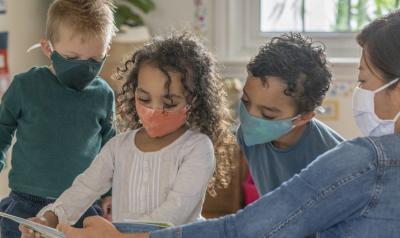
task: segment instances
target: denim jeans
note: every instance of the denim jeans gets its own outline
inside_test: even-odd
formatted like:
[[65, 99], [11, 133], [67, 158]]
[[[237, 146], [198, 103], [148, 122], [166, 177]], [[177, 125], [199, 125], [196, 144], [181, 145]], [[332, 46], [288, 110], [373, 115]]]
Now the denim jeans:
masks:
[[[54, 200], [39, 197], [23, 193], [17, 192], [11, 192], [9, 196], [0, 202], [0, 211], [13, 215], [24, 218], [30, 218], [36, 216], [39, 211], [44, 207], [49, 204], [54, 202]], [[20, 238], [21, 234], [18, 228], [19, 224], [7, 219], [0, 218], [0, 222], [1, 238]], [[76, 222], [75, 227], [81, 228], [83, 224], [83, 219], [89, 216], [100, 215], [102, 214], [101, 207], [95, 204], [91, 207], [90, 207], [77, 223]]]
[[260, 199], [234, 215], [230, 215], [220, 218], [149, 233], [151, 238], [276, 238], [297, 238], [316, 233], [318, 238], [400, 238], [400, 133], [379, 137], [361, 138], [342, 143], [333, 149], [320, 156], [307, 167], [275, 190], [265, 195]]

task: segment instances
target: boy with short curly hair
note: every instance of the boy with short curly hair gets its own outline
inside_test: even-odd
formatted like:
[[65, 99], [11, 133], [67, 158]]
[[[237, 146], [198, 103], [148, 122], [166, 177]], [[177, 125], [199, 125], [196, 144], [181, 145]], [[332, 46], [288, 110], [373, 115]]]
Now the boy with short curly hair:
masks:
[[275, 37], [261, 47], [258, 53], [247, 65], [248, 77], [244, 86], [240, 112], [241, 125], [238, 131], [238, 141], [248, 161], [249, 167], [259, 193], [263, 195], [273, 190], [304, 168], [320, 155], [339, 144], [343, 139], [339, 134], [315, 118], [317, 108], [321, 105], [329, 88], [332, 77], [326, 57], [325, 51], [323, 46], [300, 34], [292, 33]]

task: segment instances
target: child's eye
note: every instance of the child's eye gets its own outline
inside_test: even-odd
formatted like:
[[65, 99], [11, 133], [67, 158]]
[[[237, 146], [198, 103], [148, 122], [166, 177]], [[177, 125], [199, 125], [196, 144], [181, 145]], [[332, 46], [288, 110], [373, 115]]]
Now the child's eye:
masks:
[[67, 55], [66, 59], [71, 60], [78, 60], [78, 57], [68, 57]]
[[243, 104], [247, 105], [249, 102], [246, 100], [242, 98], [241, 97], [241, 102], [242, 100]]
[[177, 106], [177, 104], [164, 104], [164, 109], [169, 109], [173, 108]]
[[266, 115], [264, 114], [262, 114], [262, 117], [265, 119], [270, 120], [274, 120], [274, 118]]
[[146, 103], [151, 102], [149, 101], [151, 100], [147, 99], [138, 98], [138, 100], [144, 103]]

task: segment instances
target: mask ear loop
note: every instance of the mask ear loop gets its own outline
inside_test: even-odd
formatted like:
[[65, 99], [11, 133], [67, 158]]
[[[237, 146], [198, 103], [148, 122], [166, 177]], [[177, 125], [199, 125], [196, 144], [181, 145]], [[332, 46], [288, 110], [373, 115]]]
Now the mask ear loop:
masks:
[[296, 124], [295, 126], [293, 122], [302, 116], [302, 114], [298, 114], [298, 115], [292, 118], [291, 120], [292, 124], [292, 128], [290, 129], [294, 129], [296, 126]]
[[388, 83], [373, 91], [375, 93], [377, 93], [385, 89], [394, 84], [400, 80], [400, 78], [397, 78]]
[[[400, 119], [400, 112], [398, 112], [394, 119], [395, 122]], [[398, 78], [395, 80], [392, 81], [396, 81], [396, 82], [400, 80], [400, 78]]]
[[[326, 112], [324, 111], [326, 111], [324, 107], [320, 106], [319, 106], [317, 107], [316, 107], [314, 111], [315, 113], [319, 113], [322, 114]], [[301, 117], [303, 115], [301, 114], [298, 115], [292, 118], [292, 123], [297, 119]], [[296, 127], [297, 126], [293, 125], [292, 129]]]
[[26, 50], [26, 53], [28, 53], [35, 49], [39, 48], [40, 47], [41, 47], [40, 43], [37, 43], [33, 45]]
[[[27, 53], [31, 52], [33, 50], [41, 47], [41, 44], [39, 43], [35, 43], [37, 44], [34, 44], [27, 49], [26, 52]], [[51, 51], [52, 51], [53, 53], [54, 49], [51, 42], [49, 40], [49, 46]]]
[[399, 113], [395, 116], [394, 120], [395, 122], [400, 119], [400, 112], [397, 112]]
[[319, 114], [323, 114], [327, 111], [326, 110], [323, 106], [318, 106], [314, 111], [315, 113]]
[[51, 42], [52, 41], [48, 41], [51, 52], [54, 52], [54, 48]]
[[[384, 85], [373, 92], [375, 93], [379, 92], [385, 89], [394, 84], [400, 80], [400, 78], [397, 78], [393, 80], [385, 85]], [[394, 121], [396, 122], [400, 117], [400, 112], [397, 112], [399, 113], [395, 116]]]

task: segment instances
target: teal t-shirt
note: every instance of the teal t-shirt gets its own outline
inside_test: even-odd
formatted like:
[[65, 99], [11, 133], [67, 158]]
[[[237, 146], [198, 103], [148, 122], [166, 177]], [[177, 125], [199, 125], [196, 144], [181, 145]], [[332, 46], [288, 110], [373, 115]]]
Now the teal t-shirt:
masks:
[[93, 81], [82, 91], [76, 91], [69, 88], [60, 83], [48, 67], [34, 67], [30, 71], [17, 75], [4, 95], [0, 107], [0, 161], [4, 162], [8, 150], [15, 132], [16, 142], [12, 150], [12, 168], [9, 175], [9, 185], [12, 190], [42, 197], [56, 198], [71, 185], [75, 177], [84, 171], [89, 166], [104, 144], [116, 134], [112, 123], [112, 119], [114, 115], [114, 95], [112, 90], [105, 81], [98, 77]]
[[297, 143], [289, 148], [285, 149], [278, 149], [271, 143], [260, 144], [252, 146], [246, 146], [243, 139], [243, 133], [239, 127], [237, 134], [238, 142], [247, 159], [250, 171], [252, 175], [255, 184], [259, 193], [263, 195], [273, 190], [298, 173], [320, 155], [333, 148], [344, 140], [340, 135], [323, 123], [313, 118], [307, 125], [307, 127]]

